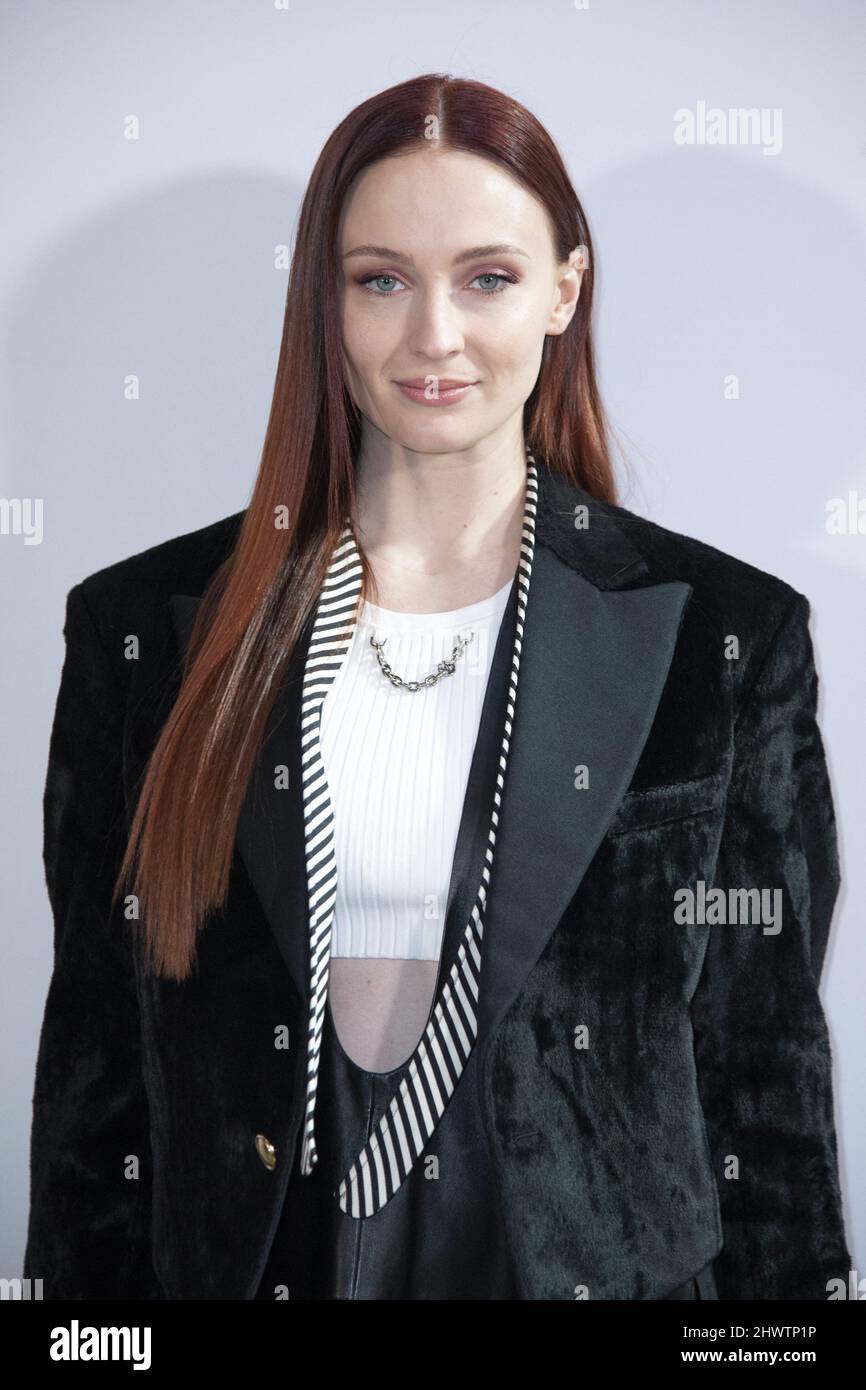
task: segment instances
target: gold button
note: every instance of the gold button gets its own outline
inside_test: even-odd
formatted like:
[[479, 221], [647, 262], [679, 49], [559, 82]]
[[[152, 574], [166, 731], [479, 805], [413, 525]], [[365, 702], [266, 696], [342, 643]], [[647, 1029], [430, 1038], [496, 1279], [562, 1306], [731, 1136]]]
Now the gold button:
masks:
[[265, 1135], [258, 1133], [255, 1137], [255, 1142], [257, 1151], [263, 1163], [269, 1170], [273, 1170], [276, 1165], [276, 1151], [274, 1145]]

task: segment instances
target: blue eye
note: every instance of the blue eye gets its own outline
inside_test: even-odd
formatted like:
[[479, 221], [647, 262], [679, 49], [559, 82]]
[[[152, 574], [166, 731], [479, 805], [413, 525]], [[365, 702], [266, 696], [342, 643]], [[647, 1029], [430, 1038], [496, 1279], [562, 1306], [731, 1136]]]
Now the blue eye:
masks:
[[479, 280], [496, 280], [504, 282], [491, 289], [481, 289], [483, 294], [488, 295], [501, 293], [506, 287], [507, 283], [516, 283], [516, 278], [499, 272], [482, 272], [474, 279]]
[[380, 274], [367, 277], [358, 283], [372, 294], [379, 294], [380, 297], [394, 297], [388, 291], [382, 292], [370, 288], [373, 283], [377, 281], [389, 281], [393, 284], [397, 284], [401, 283], [393, 276], [386, 274]]

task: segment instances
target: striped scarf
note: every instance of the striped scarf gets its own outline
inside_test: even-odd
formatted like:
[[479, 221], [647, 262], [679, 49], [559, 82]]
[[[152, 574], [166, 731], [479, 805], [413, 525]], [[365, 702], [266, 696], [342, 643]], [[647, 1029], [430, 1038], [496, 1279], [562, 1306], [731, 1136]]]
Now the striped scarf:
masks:
[[[484, 916], [514, 714], [526, 605], [533, 560], [538, 487], [536, 462], [527, 449], [527, 479], [518, 578], [517, 616], [505, 722], [481, 885], [456, 956], [444, 977], [433, 1012], [394, 1097], [335, 1192], [342, 1210], [356, 1217], [369, 1216], [385, 1205], [403, 1183], [427, 1144], [455, 1089], [476, 1040]], [[301, 1174], [309, 1175], [317, 1161], [314, 1121], [321, 1043], [326, 1004], [337, 877], [333, 813], [320, 749], [321, 705], [349, 651], [355, 628], [362, 576], [361, 562], [351, 525], [347, 522], [331, 559], [317, 607], [304, 672], [301, 720], [301, 753], [308, 897], [311, 988], [308, 1036], [306, 1101], [301, 1159]]]

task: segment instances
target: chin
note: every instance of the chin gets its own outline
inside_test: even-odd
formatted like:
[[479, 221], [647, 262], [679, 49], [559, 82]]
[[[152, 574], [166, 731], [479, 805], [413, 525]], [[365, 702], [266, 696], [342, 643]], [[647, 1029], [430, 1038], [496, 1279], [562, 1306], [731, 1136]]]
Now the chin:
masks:
[[437, 454], [460, 453], [470, 450], [477, 444], [479, 435], [441, 431], [428, 431], [422, 435], [414, 436], [399, 440], [405, 448], [420, 454]]

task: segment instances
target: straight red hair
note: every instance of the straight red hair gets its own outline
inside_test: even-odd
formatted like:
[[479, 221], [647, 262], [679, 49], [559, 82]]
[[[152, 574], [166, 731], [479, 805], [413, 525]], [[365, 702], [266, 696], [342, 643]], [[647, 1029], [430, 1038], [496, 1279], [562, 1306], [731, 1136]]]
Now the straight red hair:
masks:
[[[531, 113], [511, 97], [478, 82], [428, 73], [378, 93], [349, 112], [327, 140], [313, 171], [300, 211], [272, 402], [257, 479], [232, 553], [216, 572], [202, 597], [184, 666], [181, 688], [148, 762], [111, 904], [125, 891], [137, 895], [148, 969], [179, 982], [193, 973], [199, 931], [210, 914], [224, 910], [241, 806], [282, 675], [316, 602], [345, 519], [354, 516], [355, 461], [361, 437], [361, 417], [347, 389], [342, 365], [339, 228], [346, 195], [356, 175], [375, 161], [426, 146], [471, 153], [500, 164], [546, 207], [559, 262], [582, 244], [589, 254], [576, 312], [564, 334], [545, 338], [539, 378], [524, 408], [524, 439], [549, 468], [601, 500], [617, 501], [608, 445], [608, 426], [596, 382], [591, 327], [595, 259], [587, 220], [550, 134]], [[359, 546], [363, 568], [362, 600], [374, 591], [373, 574]]]

